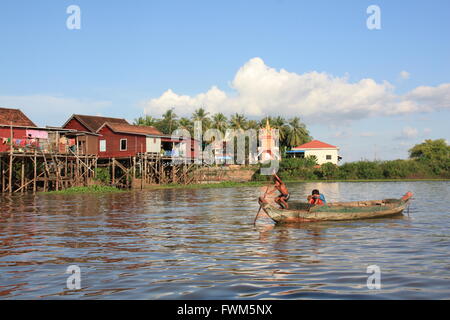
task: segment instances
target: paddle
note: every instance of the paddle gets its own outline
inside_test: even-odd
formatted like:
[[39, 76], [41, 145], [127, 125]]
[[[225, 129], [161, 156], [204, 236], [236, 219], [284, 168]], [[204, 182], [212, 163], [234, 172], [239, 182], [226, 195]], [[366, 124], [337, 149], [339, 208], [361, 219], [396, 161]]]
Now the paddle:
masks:
[[[256, 224], [256, 222], [262, 208], [262, 205], [260, 205], [259, 209], [256, 216], [255, 217], [253, 225], [255, 226]], [[263, 198], [264, 200], [266, 196], [269, 189], [270, 185], [268, 185], [264, 194]]]

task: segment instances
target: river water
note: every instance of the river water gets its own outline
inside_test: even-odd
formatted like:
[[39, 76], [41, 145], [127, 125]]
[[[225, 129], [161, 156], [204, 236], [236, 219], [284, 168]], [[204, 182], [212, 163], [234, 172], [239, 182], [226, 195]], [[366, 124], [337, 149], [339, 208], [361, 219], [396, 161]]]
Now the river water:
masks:
[[[336, 201], [398, 198], [408, 191], [415, 193], [410, 209], [403, 217], [349, 222], [310, 223], [301, 225], [275, 225], [266, 217], [259, 218], [256, 228], [251, 224], [258, 208], [256, 201], [262, 188], [250, 187], [218, 189], [184, 189], [135, 191], [101, 195], [24, 195], [0, 196], [0, 299], [305, 299], [450, 299], [450, 212], [449, 208], [450, 182], [341, 182], [337, 183], [288, 183], [293, 199], [303, 199], [315, 188], [319, 188], [329, 201]], [[80, 267], [80, 290], [67, 289], [67, 268], [73, 265]], [[379, 266], [381, 289], [369, 289], [367, 267]]]

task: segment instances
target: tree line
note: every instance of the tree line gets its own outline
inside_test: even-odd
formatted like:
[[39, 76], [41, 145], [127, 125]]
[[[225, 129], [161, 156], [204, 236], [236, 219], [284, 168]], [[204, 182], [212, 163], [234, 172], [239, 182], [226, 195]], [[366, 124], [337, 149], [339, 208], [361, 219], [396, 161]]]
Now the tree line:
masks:
[[[359, 180], [382, 179], [429, 179], [450, 178], [450, 147], [444, 139], [439, 139], [435, 140], [426, 140], [422, 143], [416, 145], [409, 150], [409, 159], [404, 159], [385, 161], [359, 161], [346, 163], [339, 166], [329, 163], [318, 166], [315, 157], [308, 157], [303, 159], [297, 158], [285, 158], [281, 160], [278, 174], [282, 178], [288, 180]], [[271, 177], [261, 175], [257, 172], [254, 176], [254, 180], [267, 180]]]
[[149, 116], [139, 117], [134, 120], [135, 125], [153, 126], [165, 134], [170, 134], [175, 130], [180, 129], [184, 129], [188, 131], [193, 135], [194, 125], [195, 121], [201, 121], [203, 131], [210, 129], [216, 129], [224, 133], [227, 129], [240, 130], [244, 130], [253, 129], [258, 130], [265, 127], [268, 119], [271, 128], [279, 130], [280, 148], [282, 152], [289, 148], [295, 147], [312, 140], [311, 136], [305, 125], [298, 116], [290, 119], [286, 119], [282, 117], [265, 117], [259, 121], [246, 118], [243, 114], [236, 113], [230, 116], [229, 118], [222, 113], [211, 114], [203, 108], [199, 108], [195, 110], [191, 117], [177, 117], [173, 108], [166, 111], [161, 118], [156, 118]]

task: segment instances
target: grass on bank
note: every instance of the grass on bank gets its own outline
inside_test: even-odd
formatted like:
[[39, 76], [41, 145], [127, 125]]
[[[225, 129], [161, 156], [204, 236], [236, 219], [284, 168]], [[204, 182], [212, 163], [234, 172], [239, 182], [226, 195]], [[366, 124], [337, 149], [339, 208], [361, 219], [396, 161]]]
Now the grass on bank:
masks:
[[[256, 181], [240, 182], [222, 181], [224, 182], [210, 183], [204, 183], [184, 185], [182, 184], [169, 184], [146, 186], [144, 190], [175, 189], [203, 189], [222, 188], [245, 187], [260, 187], [268, 185], [271, 181]], [[318, 183], [341, 182], [406, 182], [429, 181], [450, 181], [450, 179], [369, 179], [347, 180], [343, 179], [339, 180], [315, 180], [293, 179], [287, 179], [283, 181], [288, 184], [291, 183]], [[124, 190], [109, 186], [99, 186], [82, 187], [74, 187], [58, 191], [40, 192], [43, 194], [98, 194], [107, 193], [124, 192]]]
[[[225, 182], [209, 183], [204, 183], [184, 185], [180, 184], [169, 184], [148, 186], [143, 189], [202, 189], [221, 188], [244, 187], [258, 187], [265, 186], [271, 181], [259, 181], [237, 182], [223, 181]], [[283, 181], [288, 184], [291, 183], [317, 183], [340, 182], [406, 182], [429, 181], [450, 181], [450, 179], [369, 179], [347, 180], [343, 179], [339, 180], [314, 180], [292, 179], [287, 179]]]
[[115, 187], [108, 186], [94, 185], [95, 186], [79, 187], [72, 187], [64, 190], [56, 191], [45, 192], [45, 194], [91, 194], [108, 193], [121, 192], [123, 191]]

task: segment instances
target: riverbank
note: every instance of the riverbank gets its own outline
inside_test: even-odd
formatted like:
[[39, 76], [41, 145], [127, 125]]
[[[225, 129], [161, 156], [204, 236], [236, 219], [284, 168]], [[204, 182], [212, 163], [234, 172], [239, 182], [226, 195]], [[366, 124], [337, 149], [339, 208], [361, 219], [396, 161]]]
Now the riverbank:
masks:
[[[189, 185], [177, 184], [149, 185], [142, 189], [147, 190], [176, 189], [201, 189], [224, 188], [249, 187], [262, 187], [268, 185], [269, 181], [251, 181], [243, 182], [223, 181], [223, 182], [188, 184]], [[294, 180], [285, 180], [284, 182], [288, 184], [291, 183], [320, 183], [343, 182], [350, 182], [354, 183], [363, 182], [410, 182], [443, 181], [450, 181], [450, 179], [371, 179], [349, 180], [342, 180], [337, 179], [333, 180], [305, 180], [298, 179]], [[41, 192], [41, 194], [96, 194], [105, 193], [124, 192], [125, 190], [109, 186], [97, 186], [81, 187], [75, 187], [64, 190], [45, 192]]]
[[[206, 183], [183, 185], [171, 184], [147, 186], [145, 189], [200, 189], [223, 188], [244, 187], [257, 187], [266, 186], [270, 181], [259, 181], [237, 182], [233, 182], [227, 181], [225, 182], [210, 183]], [[450, 179], [372, 179], [350, 180], [302, 180], [298, 179], [296, 180], [284, 180], [285, 183], [317, 183], [340, 182], [351, 182], [355, 183], [360, 182], [415, 182], [438, 181], [450, 181]]]
[[64, 190], [45, 192], [41, 192], [41, 194], [64, 194], [62, 195], [71, 194], [92, 194], [109, 193], [122, 192], [124, 191], [115, 187], [108, 186], [92, 185], [94, 186], [80, 187], [72, 187]]

